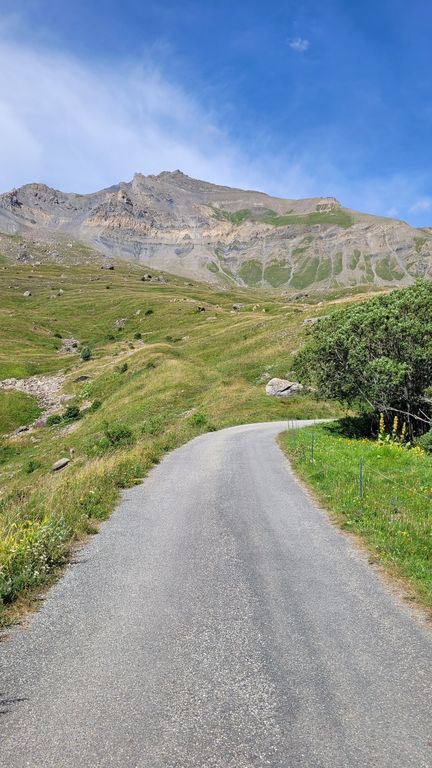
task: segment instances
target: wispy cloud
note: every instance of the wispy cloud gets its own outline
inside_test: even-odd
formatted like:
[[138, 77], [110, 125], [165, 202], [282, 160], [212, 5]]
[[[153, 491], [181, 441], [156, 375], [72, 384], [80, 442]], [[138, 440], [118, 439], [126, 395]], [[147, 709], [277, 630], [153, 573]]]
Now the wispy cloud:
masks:
[[292, 39], [289, 43], [289, 47], [296, 52], [303, 53], [310, 48], [310, 41], [307, 39], [299, 37]]
[[429, 197], [422, 197], [413, 203], [409, 210], [412, 214], [413, 213], [423, 212], [431, 210], [432, 206], [432, 199]]
[[114, 62], [104, 66], [78, 60], [75, 56], [25, 42], [2, 32], [0, 24], [0, 68], [9, 75], [3, 79], [0, 94], [0, 192], [33, 181], [40, 181], [66, 191], [89, 192], [131, 178], [134, 172], [152, 173], [179, 168], [191, 176], [226, 185], [258, 189], [286, 198], [334, 195], [346, 206], [382, 215], [393, 209], [402, 217], [424, 224], [432, 202], [424, 194], [424, 180], [402, 176], [387, 178], [346, 177], [340, 169], [338, 145], [323, 152], [322, 143], [291, 138], [291, 143], [278, 148], [273, 141], [245, 142], [239, 129], [240, 117], [231, 115], [232, 127], [238, 137], [234, 138], [228, 127], [183, 85], [174, 82], [153, 62]]
[[213, 115], [181, 85], [171, 82], [154, 63], [122, 63], [117, 61], [110, 65], [99, 66], [81, 61], [70, 55], [5, 38], [0, 39], [0, 69], [8, 72], [0, 91], [0, 191], [32, 181], [39, 181], [71, 191], [91, 191], [131, 177], [135, 171], [152, 173], [179, 168], [195, 177], [238, 186], [267, 188], [269, 177], [290, 196], [310, 194], [312, 179], [296, 160], [284, 161], [282, 181], [280, 159], [263, 157], [252, 148], [249, 154], [240, 141], [234, 141]]

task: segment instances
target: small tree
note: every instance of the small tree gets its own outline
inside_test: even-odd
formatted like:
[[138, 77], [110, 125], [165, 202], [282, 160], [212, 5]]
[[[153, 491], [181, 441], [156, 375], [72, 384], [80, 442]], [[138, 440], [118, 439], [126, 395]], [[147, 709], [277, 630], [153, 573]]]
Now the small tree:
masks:
[[311, 327], [309, 340], [305, 347], [295, 358], [294, 367], [303, 381], [316, 387], [320, 396], [377, 413], [384, 413], [389, 423], [396, 412], [406, 421], [409, 434], [425, 431], [430, 425], [432, 405], [425, 392], [432, 381], [432, 282], [421, 281], [410, 287], [382, 295], [333, 313]]
[[81, 350], [80, 356], [82, 361], [87, 361], [90, 359], [92, 355], [91, 350], [89, 346], [83, 346]]

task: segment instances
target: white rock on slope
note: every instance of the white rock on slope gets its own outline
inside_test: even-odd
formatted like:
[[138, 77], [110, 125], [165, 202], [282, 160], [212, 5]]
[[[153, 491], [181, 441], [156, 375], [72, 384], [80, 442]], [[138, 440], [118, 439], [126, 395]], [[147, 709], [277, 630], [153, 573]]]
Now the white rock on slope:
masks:
[[272, 396], [284, 398], [294, 395], [303, 390], [303, 385], [297, 382], [292, 382], [288, 380], [279, 378], [273, 378], [266, 384], [266, 394]]

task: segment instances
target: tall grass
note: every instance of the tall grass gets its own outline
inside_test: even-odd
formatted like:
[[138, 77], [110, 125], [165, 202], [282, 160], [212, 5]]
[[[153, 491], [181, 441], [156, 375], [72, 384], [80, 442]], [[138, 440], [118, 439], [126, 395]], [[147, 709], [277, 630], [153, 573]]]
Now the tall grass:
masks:
[[[377, 560], [396, 575], [404, 578], [415, 590], [425, 604], [432, 608], [432, 457], [415, 448], [410, 450], [396, 443], [383, 443], [360, 439], [349, 439], [338, 435], [334, 425], [322, 425], [313, 429], [291, 430], [284, 434], [281, 443], [295, 470], [314, 491], [324, 506], [334, 515], [343, 528], [361, 536]], [[362, 461], [363, 496], [360, 487], [360, 465]]]

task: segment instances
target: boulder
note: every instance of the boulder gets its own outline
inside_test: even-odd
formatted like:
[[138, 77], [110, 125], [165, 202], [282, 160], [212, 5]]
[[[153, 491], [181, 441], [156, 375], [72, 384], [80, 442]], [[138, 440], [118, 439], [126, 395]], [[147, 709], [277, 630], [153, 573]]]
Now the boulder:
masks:
[[56, 461], [52, 466], [52, 471], [58, 471], [62, 469], [67, 466], [70, 462], [70, 458], [68, 458], [64, 457]]
[[66, 353], [70, 354], [77, 353], [80, 343], [77, 339], [71, 338], [62, 338], [62, 345], [59, 351], [61, 353]]
[[297, 382], [293, 382], [285, 379], [277, 378], [273, 378], [266, 384], [266, 395], [284, 398], [294, 395], [303, 390], [303, 385]]
[[30, 291], [25, 291], [23, 294], [24, 297], [30, 297], [32, 295]]
[[23, 425], [19, 427], [11, 434], [14, 436], [16, 436], [22, 433], [28, 432], [29, 430], [29, 426], [27, 425]]

